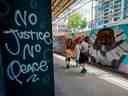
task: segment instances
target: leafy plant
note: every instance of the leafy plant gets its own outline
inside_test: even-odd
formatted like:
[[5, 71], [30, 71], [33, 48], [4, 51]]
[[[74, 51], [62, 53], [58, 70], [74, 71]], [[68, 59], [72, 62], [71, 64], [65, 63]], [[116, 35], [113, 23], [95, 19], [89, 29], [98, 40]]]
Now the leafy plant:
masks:
[[76, 12], [78, 13], [75, 13], [70, 16], [69, 15], [68, 22], [68, 26], [71, 30], [75, 31], [74, 30], [78, 29], [82, 29], [86, 27], [87, 26], [86, 19], [85, 17], [83, 20], [80, 14], [81, 13]]

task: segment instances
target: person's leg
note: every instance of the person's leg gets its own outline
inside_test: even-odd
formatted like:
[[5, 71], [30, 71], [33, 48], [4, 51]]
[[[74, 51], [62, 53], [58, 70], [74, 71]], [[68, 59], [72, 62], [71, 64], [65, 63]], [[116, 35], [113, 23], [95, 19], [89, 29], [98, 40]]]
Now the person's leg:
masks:
[[86, 56], [82, 53], [80, 53], [80, 57], [79, 60], [81, 72], [79, 73], [86, 73], [85, 64], [85, 57], [83, 56]]
[[77, 63], [76, 65], [76, 60], [73, 56], [72, 59], [73, 63], [72, 61], [73, 65], [72, 63], [73, 67], [76, 67]]
[[84, 62], [83, 64], [81, 64], [82, 69], [80, 73], [86, 73], [87, 71], [85, 67], [85, 66]]
[[76, 59], [76, 67], [80, 66], [79, 65], [79, 60]]
[[70, 57], [67, 57], [66, 60], [66, 68], [69, 69], [70, 68], [69, 63], [70, 65]]
[[88, 64], [88, 57], [85, 55], [84, 54], [82, 61], [82, 68], [81, 73], [86, 73], [87, 72], [86, 67], [87, 62]]

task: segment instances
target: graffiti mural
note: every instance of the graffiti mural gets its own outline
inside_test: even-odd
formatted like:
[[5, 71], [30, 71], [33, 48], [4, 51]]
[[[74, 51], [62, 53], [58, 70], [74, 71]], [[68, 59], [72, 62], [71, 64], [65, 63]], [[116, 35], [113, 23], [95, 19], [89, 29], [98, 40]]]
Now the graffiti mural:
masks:
[[111, 67], [115, 70], [126, 73], [128, 73], [128, 24], [124, 24], [120, 25], [114, 26], [111, 27], [98, 30], [94, 30], [96, 31], [94, 32], [93, 33], [93, 37], [91, 33], [90, 35], [90, 38], [94, 37], [94, 33], [96, 38], [93, 43], [91, 47], [90, 46], [90, 50], [91, 60], [96, 63], [103, 65], [106, 65]]

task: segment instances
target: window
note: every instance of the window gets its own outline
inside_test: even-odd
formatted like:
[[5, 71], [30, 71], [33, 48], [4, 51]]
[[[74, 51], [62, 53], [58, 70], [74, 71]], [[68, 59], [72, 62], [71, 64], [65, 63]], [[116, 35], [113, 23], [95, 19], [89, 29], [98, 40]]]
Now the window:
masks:
[[109, 9], [104, 9], [104, 12], [109, 11]]
[[119, 0], [115, 1], [115, 3], [120, 3], [121, 1], [122, 0]]
[[121, 3], [117, 3], [119, 4], [115, 4], [114, 7], [114, 8], [118, 8], [121, 7]]
[[120, 16], [121, 15], [119, 11], [117, 14], [117, 12], [112, 15], [116, 16]]
[[98, 23], [98, 25], [102, 25], [103, 23], [101, 19]]
[[114, 12], [120, 11], [122, 10], [118, 8], [118, 9], [113, 10], [116, 11]]
[[109, 21], [108, 20], [104, 20], [104, 23], [108, 23]]
[[108, 15], [110, 13], [104, 13], [104, 15]]

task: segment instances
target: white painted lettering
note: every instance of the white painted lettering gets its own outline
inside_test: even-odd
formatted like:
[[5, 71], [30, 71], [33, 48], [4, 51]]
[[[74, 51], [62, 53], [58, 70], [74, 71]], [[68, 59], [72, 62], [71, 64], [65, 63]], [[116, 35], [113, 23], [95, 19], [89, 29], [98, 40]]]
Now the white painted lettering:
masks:
[[14, 36], [17, 43], [17, 51], [15, 52], [11, 50], [8, 46], [8, 43], [5, 43], [5, 47], [10, 54], [13, 55], [18, 55], [20, 52], [20, 43], [15, 33], [18, 31], [16, 30], [10, 29], [10, 31], [6, 31], [3, 33], [7, 34], [12, 33]]
[[48, 45], [49, 45], [53, 42], [52, 41], [50, 37], [50, 33], [49, 32], [45, 32], [44, 34], [44, 38], [43, 38], [45, 43]]
[[41, 52], [41, 45], [40, 44], [36, 44], [35, 47], [35, 52], [39, 52], [37, 53]]
[[26, 51], [27, 51], [29, 55], [33, 58], [34, 58], [34, 52], [33, 48], [34, 48], [32, 44], [31, 49], [29, 44], [25, 44], [23, 51], [23, 58], [25, 61], [26, 57]]
[[15, 73], [14, 68], [15, 65], [19, 65], [18, 66], [20, 70], [20, 62], [16, 60], [13, 60], [9, 65], [7, 68], [7, 73], [8, 77], [12, 80], [15, 80], [20, 84], [24, 83], [17, 78], [20, 76], [21, 72], [19, 69], [18, 73]]
[[[15, 38], [10, 38], [13, 39], [16, 41], [14, 45], [16, 46], [15, 48], [11, 48], [10, 44], [7, 42], [5, 43], [5, 47], [8, 53], [14, 56], [15, 55], [14, 59], [17, 56], [21, 56], [18, 58], [22, 58], [22, 60], [20, 59], [16, 60], [12, 60], [7, 67], [7, 70], [6, 70], [8, 78], [11, 80], [15, 80], [17, 82], [22, 85], [23, 83], [27, 82], [27, 83], [31, 82], [35, 82], [41, 79], [40, 73], [48, 71], [49, 67], [46, 60], [36, 61], [35, 60], [37, 57], [38, 58], [36, 54], [38, 53], [38, 54], [42, 51], [44, 57], [44, 51], [43, 53], [41, 42], [46, 43], [44, 44], [49, 45], [52, 43], [51, 34], [48, 32], [36, 32], [31, 29], [30, 30], [26, 30], [27, 27], [28, 29], [28, 25], [34, 26], [35, 25], [38, 23], [38, 18], [36, 14], [34, 13], [30, 13], [25, 10], [23, 12], [20, 10], [16, 10], [14, 16], [14, 22], [15, 22], [17, 26], [23, 26], [25, 27], [24, 30], [12, 29], [11, 29], [8, 31], [4, 31], [4, 34], [11, 35]], [[27, 60], [29, 56], [32, 60], [28, 60]], [[28, 64], [25, 64], [26, 60]], [[29, 61], [30, 61], [32, 62], [30, 63]], [[48, 54], [47, 52], [46, 55]], [[34, 58], [35, 56], [36, 58]], [[34, 63], [33, 61], [34, 60]]]
[[[25, 26], [26, 26], [28, 25], [27, 20], [32, 26], [36, 25], [38, 20], [37, 19], [37, 15], [34, 13], [27, 14], [27, 13], [26, 9], [23, 14], [22, 14], [20, 10], [16, 10], [15, 15], [15, 19], [14, 17], [15, 23], [19, 26], [21, 26], [23, 24]], [[21, 23], [22, 21], [22, 24]]]
[[27, 15], [27, 11], [24, 11], [24, 13], [23, 17], [20, 10], [18, 10], [15, 12], [15, 16], [14, 20], [15, 18], [15, 23], [19, 26], [21, 26], [21, 22], [20, 24], [18, 18], [20, 18], [20, 19], [25, 26], [27, 26], [27, 20], [26, 22]]
[[[26, 65], [28, 64], [22, 64], [18, 61], [17, 60], [13, 60], [8, 66], [7, 69], [7, 73], [8, 77], [12, 80], [16, 80], [19, 84], [23, 84], [23, 81], [18, 79], [20, 76], [24, 74], [24, 75], [28, 73], [32, 73], [33, 75], [28, 77], [26, 80], [26, 82], [29, 82], [32, 78], [32, 82], [37, 82], [35, 81], [39, 80], [39, 76], [38, 78], [37, 75], [34, 73], [37, 72], [44, 72], [48, 71], [48, 66], [46, 61], [42, 60], [41, 61], [40, 63], [35, 62], [31, 64]], [[15, 67], [16, 65], [19, 69], [17, 73], [15, 71]]]
[[37, 15], [33, 13], [31, 13], [28, 17], [28, 19], [31, 25], [36, 25], [37, 21]]

